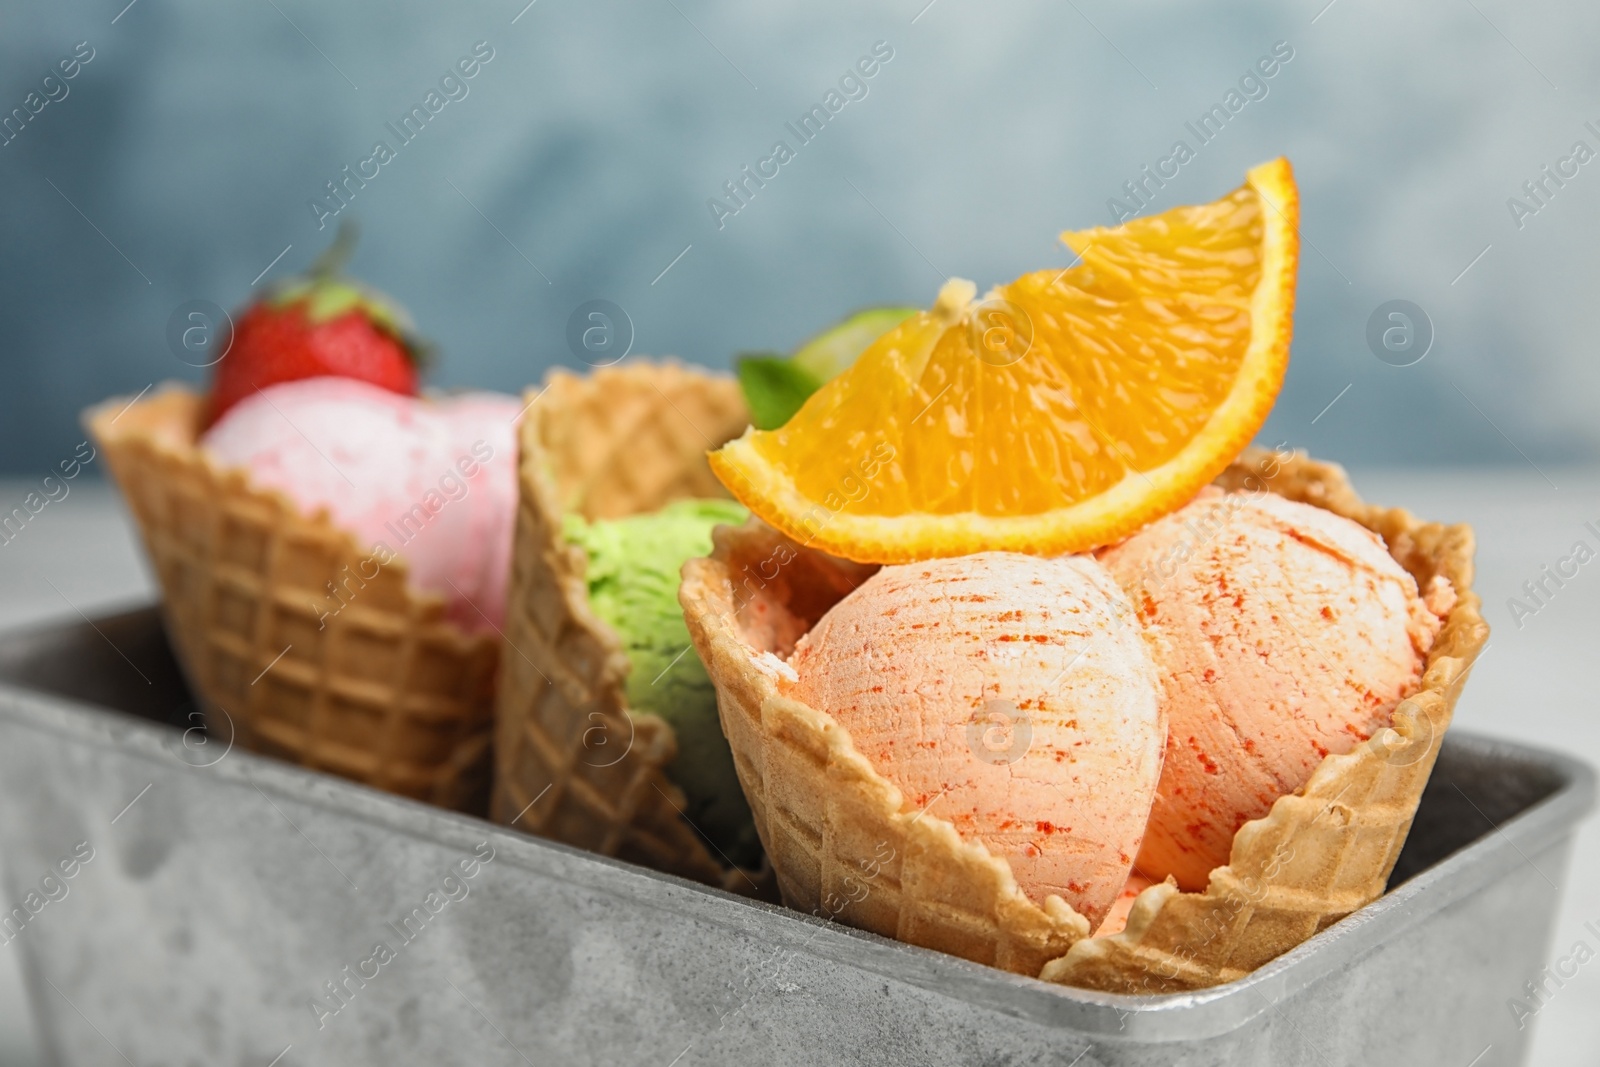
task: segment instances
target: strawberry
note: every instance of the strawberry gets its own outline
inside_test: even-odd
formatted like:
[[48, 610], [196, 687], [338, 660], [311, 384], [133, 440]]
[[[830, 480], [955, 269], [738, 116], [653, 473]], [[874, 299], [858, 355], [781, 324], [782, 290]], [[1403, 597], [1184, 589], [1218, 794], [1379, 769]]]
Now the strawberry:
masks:
[[406, 312], [380, 294], [338, 274], [354, 243], [354, 227], [341, 226], [340, 235], [306, 275], [283, 282], [238, 317], [224, 357], [216, 366], [210, 393], [208, 425], [256, 390], [289, 381], [322, 376], [354, 378], [400, 394], [417, 396], [419, 368], [427, 353], [426, 345], [414, 336]]

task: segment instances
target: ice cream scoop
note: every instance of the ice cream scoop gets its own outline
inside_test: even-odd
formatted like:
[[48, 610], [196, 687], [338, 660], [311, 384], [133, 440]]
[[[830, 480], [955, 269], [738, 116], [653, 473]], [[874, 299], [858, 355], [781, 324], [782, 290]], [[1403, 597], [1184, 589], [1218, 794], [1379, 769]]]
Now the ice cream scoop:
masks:
[[[248, 469], [253, 485], [283, 492], [308, 514], [325, 508], [333, 522], [373, 549], [377, 565], [396, 555], [405, 560], [412, 586], [444, 597], [448, 616], [470, 631], [500, 626], [504, 614], [517, 495], [514, 425], [521, 406], [517, 398], [489, 393], [469, 393], [434, 399], [417, 399], [345, 377], [318, 377], [267, 387], [236, 403], [200, 440], [215, 463]], [[360, 598], [359, 584], [327, 590], [329, 611]]]
[[734, 864], [752, 867], [760, 861], [760, 845], [718, 717], [716, 692], [692, 644], [678, 599], [681, 569], [686, 559], [710, 553], [712, 528], [719, 523], [738, 525], [748, 516], [743, 506], [724, 500], [680, 500], [656, 512], [587, 523], [580, 515], [567, 515], [564, 525], [565, 538], [583, 548], [588, 558], [586, 579], [591, 607], [618, 633], [630, 662], [625, 691], [630, 708], [659, 715], [673, 727], [679, 751], [666, 773], [685, 793], [688, 819]]
[[1266, 494], [1208, 492], [1100, 555], [1137, 606], [1140, 617], [1156, 639], [1170, 733], [1164, 768], [1136, 869], [1154, 881], [1172, 874], [1183, 890], [1203, 890], [1212, 869], [1228, 862], [1234, 834], [1245, 822], [1265, 815], [1277, 798], [1303, 786], [1325, 755], [1347, 752], [1388, 723], [1397, 704], [1419, 685], [1423, 661], [1455, 596], [1446, 579], [1436, 579], [1424, 601], [1412, 576], [1391, 557], [1378, 535], [1330, 511]]
[[798, 675], [794, 696], [843, 724], [858, 751], [904, 794], [904, 810], [937, 816], [1008, 863], [1020, 889], [1038, 904], [1055, 893], [1097, 926], [1123, 887], [1141, 839], [1158, 776], [1165, 736], [1156, 666], [1130, 604], [1106, 570], [1090, 557], [1041, 558], [1006, 552], [986, 553], [883, 568], [834, 606], [796, 646], [789, 662]]

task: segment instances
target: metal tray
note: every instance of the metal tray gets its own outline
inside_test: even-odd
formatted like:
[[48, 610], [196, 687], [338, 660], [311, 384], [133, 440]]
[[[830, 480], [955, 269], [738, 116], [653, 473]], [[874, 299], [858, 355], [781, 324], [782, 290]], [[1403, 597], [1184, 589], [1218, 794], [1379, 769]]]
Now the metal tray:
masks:
[[0, 933], [21, 956], [43, 1045], [56, 1063], [87, 1065], [512, 1064], [909, 1064], [1060, 1065], [1519, 1064], [1527, 1037], [1504, 1006], [1542, 967], [1574, 825], [1593, 803], [1590, 769], [1558, 754], [1451, 732], [1386, 896], [1239, 982], [1193, 994], [1130, 998], [1052, 986], [819, 921], [251, 755], [204, 736], [152, 609], [0, 639], [0, 838], [7, 874], [3, 910], [22, 907], [26, 923]]

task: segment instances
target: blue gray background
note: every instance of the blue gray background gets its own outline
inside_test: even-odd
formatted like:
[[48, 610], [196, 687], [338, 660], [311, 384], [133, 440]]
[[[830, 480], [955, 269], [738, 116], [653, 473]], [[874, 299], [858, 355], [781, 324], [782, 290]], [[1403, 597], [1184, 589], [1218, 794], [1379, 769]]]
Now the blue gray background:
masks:
[[[351, 203], [365, 232], [354, 270], [404, 301], [443, 352], [433, 383], [517, 390], [555, 364], [579, 364], [565, 341], [568, 316], [589, 298], [621, 304], [637, 329], [633, 351], [725, 365], [737, 349], [787, 348], [851, 308], [879, 302], [928, 304], [947, 273], [988, 284], [1068, 261], [1057, 231], [1108, 222], [1107, 201], [1178, 138], [1279, 40], [1295, 57], [1159, 195], [1154, 207], [1210, 199], [1235, 186], [1248, 166], [1281, 153], [1293, 159], [1302, 188], [1304, 242], [1293, 366], [1266, 436], [1356, 464], [1567, 463], [1599, 455], [1595, 228], [1600, 162], [1588, 164], [1518, 229], [1505, 202], [1581, 139], [1600, 150], [1600, 69], [1593, 60], [1600, 8], [1573, 0], [1446, 0], [1261, 3], [976, 3], [965, 0], [747, 5], [713, 0], [414, 2], [63, 0], [5, 6], [0, 37], [0, 113], [20, 105], [56, 61], [87, 40], [96, 56], [14, 141], [0, 148], [0, 474], [40, 473], [71, 454], [83, 405], [170, 377], [200, 378], [168, 350], [167, 319], [187, 299], [237, 307], [270, 280], [306, 265], [329, 239], [306, 204], [347, 164], [354, 166], [475, 42], [486, 40], [496, 56]], [[705, 201], [775, 141], [880, 39], [895, 58], [720, 231]], [[1372, 310], [1394, 298], [1422, 306], [1437, 334], [1425, 360], [1403, 368], [1379, 362], [1364, 339]]]

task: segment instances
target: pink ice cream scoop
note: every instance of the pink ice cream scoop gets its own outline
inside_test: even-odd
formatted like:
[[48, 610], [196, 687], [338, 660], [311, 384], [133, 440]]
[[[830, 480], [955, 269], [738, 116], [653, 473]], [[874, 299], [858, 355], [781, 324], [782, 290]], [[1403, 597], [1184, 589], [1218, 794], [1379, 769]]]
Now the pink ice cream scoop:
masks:
[[989, 553], [883, 568], [832, 608], [798, 643], [789, 662], [798, 675], [795, 696], [836, 719], [847, 729], [857, 749], [904, 794], [906, 811], [925, 811], [949, 821], [964, 838], [1007, 860], [1021, 890], [1037, 903], [1055, 893], [1097, 926], [1122, 889], [1139, 846], [1159, 773], [1165, 735], [1157, 669], [1131, 605], [1102, 566], [1088, 556], [1046, 559], [1005, 552]]
[[1228, 863], [1234, 834], [1245, 822], [1266, 815], [1276, 798], [1300, 788], [1327, 754], [1348, 752], [1390, 721], [1395, 706], [1419, 685], [1423, 662], [1455, 597], [1446, 579], [1438, 579], [1423, 600], [1413, 577], [1390, 556], [1380, 538], [1360, 525], [1320, 508], [1267, 494], [1205, 492], [1193, 502], [1099, 554], [1134, 602], [1156, 641], [1170, 732], [1163, 771], [1136, 870], [1156, 882], [1171, 874], [1184, 890], [1202, 890], [1213, 868]]
[[449, 618], [470, 630], [500, 626], [504, 616], [517, 496], [515, 423], [521, 404], [513, 397], [489, 393], [469, 393], [437, 399], [415, 399], [348, 378], [320, 377], [267, 387], [231, 408], [202, 438], [202, 445], [221, 465], [247, 468], [254, 485], [281, 491], [309, 513], [325, 507], [333, 521], [363, 542], [404, 558], [412, 587], [444, 597]]

